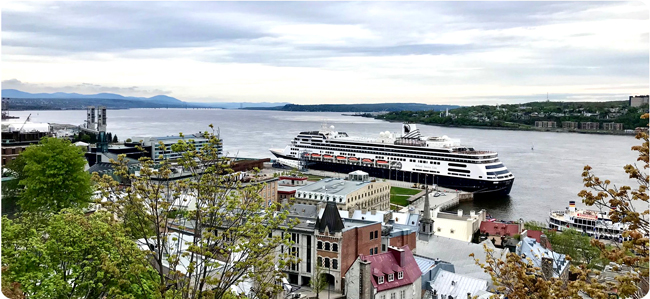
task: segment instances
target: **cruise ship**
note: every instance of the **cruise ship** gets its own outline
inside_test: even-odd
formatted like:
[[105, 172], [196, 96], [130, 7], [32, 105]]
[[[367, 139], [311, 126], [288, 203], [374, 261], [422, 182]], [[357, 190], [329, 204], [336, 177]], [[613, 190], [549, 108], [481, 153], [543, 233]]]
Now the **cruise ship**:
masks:
[[499, 160], [497, 152], [476, 150], [471, 147], [461, 146], [459, 139], [452, 139], [446, 136], [436, 137], [426, 137], [421, 135], [415, 124], [402, 124], [401, 135], [388, 132], [380, 132], [378, 138], [353, 137], [344, 132], [337, 132], [333, 126], [323, 125], [319, 131], [302, 131], [283, 149], [271, 149], [272, 154], [278, 158], [302, 161], [311, 169], [347, 173], [357, 170], [365, 171], [373, 177], [424, 184], [436, 185], [447, 188], [475, 192], [475, 195], [507, 195], [511, 190], [514, 180], [514, 176]]
[[621, 240], [623, 231], [628, 227], [620, 223], [613, 223], [607, 212], [591, 210], [578, 210], [575, 205], [575, 201], [570, 201], [569, 206], [564, 210], [554, 210], [549, 213], [549, 228], [559, 231], [565, 230], [570, 228], [589, 235], [591, 237], [602, 239]]

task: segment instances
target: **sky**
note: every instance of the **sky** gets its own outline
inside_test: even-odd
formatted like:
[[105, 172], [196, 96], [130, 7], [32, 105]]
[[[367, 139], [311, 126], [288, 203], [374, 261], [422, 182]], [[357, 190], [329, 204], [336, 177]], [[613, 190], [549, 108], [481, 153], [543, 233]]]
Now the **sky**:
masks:
[[573, 101], [626, 100], [630, 95], [649, 94], [649, 8], [643, 2], [10, 2], [3, 3], [1, 15], [2, 89], [12, 88], [28, 92], [76, 92], [86, 94], [109, 92], [130, 96], [168, 95], [189, 102], [289, 102], [297, 104], [402, 102], [467, 105], [528, 102], [550, 100]]

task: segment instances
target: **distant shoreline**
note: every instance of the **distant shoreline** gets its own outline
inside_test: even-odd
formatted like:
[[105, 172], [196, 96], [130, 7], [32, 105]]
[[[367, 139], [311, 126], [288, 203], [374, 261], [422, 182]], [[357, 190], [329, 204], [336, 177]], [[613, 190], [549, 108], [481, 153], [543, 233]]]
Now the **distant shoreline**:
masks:
[[[500, 127], [478, 126], [449, 125], [439, 124], [432, 124], [416, 122], [416, 124], [432, 126], [443, 127], [464, 128], [473, 129], [496, 130], [528, 131], [537, 132], [567, 133], [589, 134], [596, 135], [607, 135], [630, 136], [636, 136], [636, 132], [630, 133], [626, 133], [623, 131], [618, 132], [616, 131], [599, 131], [577, 130], [568, 130], [560, 128], [552, 129], [545, 128], [540, 129], [530, 128], [518, 128]], [[389, 122], [394, 123], [401, 123], [401, 121], [387, 120], [376, 118], [375, 119]]]

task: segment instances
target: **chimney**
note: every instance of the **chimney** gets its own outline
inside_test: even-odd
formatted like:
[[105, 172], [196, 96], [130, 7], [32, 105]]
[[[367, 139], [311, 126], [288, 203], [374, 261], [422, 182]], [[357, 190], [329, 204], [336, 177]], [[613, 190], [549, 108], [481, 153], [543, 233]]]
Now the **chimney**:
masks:
[[463, 210], [462, 209], [458, 209], [458, 216], [461, 217], [463, 216]]
[[321, 201], [320, 200], [317, 204], [317, 213], [320, 213], [320, 210], [324, 208], [325, 207], [325, 203]]
[[351, 218], [352, 218], [355, 211], [355, 208], [354, 207], [350, 205], [349, 207], [348, 205], [348, 215], [349, 213], [348, 217]]
[[473, 210], [470, 211], [470, 216], [473, 217], [476, 215], [475, 211]]
[[361, 210], [361, 213], [365, 215], [367, 212], [367, 208], [363, 207]]
[[372, 292], [371, 273], [371, 263], [367, 261], [361, 259], [359, 264], [360, 268], [359, 283], [359, 299], [371, 299], [373, 296]]
[[374, 207], [372, 208], [371, 209], [371, 215], [376, 215], [377, 211], [377, 209], [378, 208]]
[[546, 235], [544, 234], [543, 233], [540, 237], [540, 245], [546, 249], [548, 249], [548, 240]]
[[553, 259], [548, 257], [542, 257], [542, 271], [543, 275], [547, 280], [553, 277]]

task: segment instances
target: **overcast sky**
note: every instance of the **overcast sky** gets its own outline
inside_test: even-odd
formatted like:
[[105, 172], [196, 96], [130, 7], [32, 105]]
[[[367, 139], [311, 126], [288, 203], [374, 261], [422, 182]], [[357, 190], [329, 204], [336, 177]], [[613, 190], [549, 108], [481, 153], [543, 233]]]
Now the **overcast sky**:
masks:
[[640, 2], [166, 2], [15, 2], [2, 5], [2, 88], [13, 88], [29, 92], [71, 92], [88, 93], [113, 92], [128, 96], [149, 96], [164, 94], [186, 101], [289, 102], [300, 104], [331, 103], [411, 102], [464, 105], [526, 102], [545, 99], [574, 101], [623, 100], [634, 94], [649, 94], [649, 8]]

